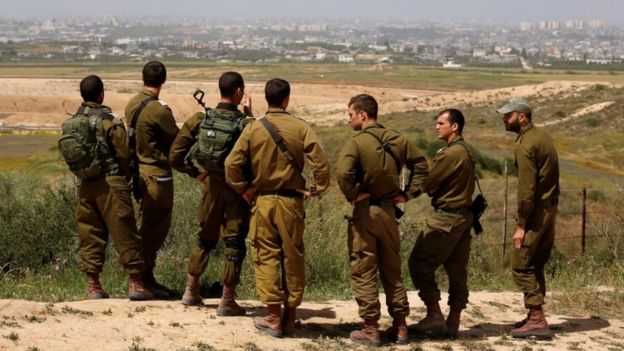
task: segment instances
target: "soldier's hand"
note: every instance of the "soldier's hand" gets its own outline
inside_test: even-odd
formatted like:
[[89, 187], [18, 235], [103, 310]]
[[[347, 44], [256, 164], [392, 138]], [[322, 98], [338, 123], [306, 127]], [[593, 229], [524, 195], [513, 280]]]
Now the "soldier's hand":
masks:
[[393, 202], [395, 204], [400, 203], [404, 203], [408, 200], [401, 194], [398, 194], [394, 197]]
[[304, 196], [304, 199], [308, 199], [312, 197], [316, 196], [316, 193], [310, 192], [309, 190], [305, 189], [296, 189], [296, 191]]
[[252, 101], [251, 96], [245, 93], [241, 102], [242, 108], [243, 106], [243, 111], [245, 114], [246, 115], [250, 117], [253, 117], [252, 105]]
[[362, 192], [359, 192], [355, 200], [354, 199], [354, 203], [357, 203], [365, 200], [369, 198], [370, 196], [370, 194]]
[[256, 187], [250, 187], [252, 188], [248, 188], [242, 195], [243, 198], [247, 203], [252, 204], [250, 203], [254, 200], [257, 189]]
[[202, 173], [195, 178], [195, 179], [201, 183], [203, 183], [207, 177], [208, 176], [208, 172], [203, 172], [205, 173]]
[[522, 227], [518, 226], [513, 236], [513, 240], [515, 248], [519, 249], [522, 245], [523, 239], [525, 235], [525, 229]]

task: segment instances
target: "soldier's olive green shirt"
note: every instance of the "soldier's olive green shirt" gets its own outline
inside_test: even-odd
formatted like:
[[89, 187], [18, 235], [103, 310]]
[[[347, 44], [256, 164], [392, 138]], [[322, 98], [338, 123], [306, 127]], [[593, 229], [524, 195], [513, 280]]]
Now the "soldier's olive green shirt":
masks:
[[[301, 172], [307, 159], [313, 178], [307, 188], [319, 193], [327, 189], [330, 180], [330, 176], [327, 156], [314, 132], [306, 122], [294, 116], [279, 108], [270, 108], [265, 117], [274, 127], [284, 140], [286, 148], [293, 157], [297, 167], [293, 166], [278, 149], [275, 143], [262, 123], [256, 122], [249, 124], [243, 131], [225, 162], [225, 172], [227, 184], [241, 194], [251, 187], [268, 190], [291, 189], [303, 189], [307, 184]], [[244, 169], [251, 169], [251, 182], [244, 174]]]
[[475, 187], [475, 176], [474, 163], [469, 151], [464, 147], [465, 143], [462, 136], [450, 141], [448, 146], [438, 151], [432, 161], [429, 175], [425, 184], [425, 191], [432, 196], [431, 205], [436, 208], [454, 209], [472, 206], [472, 197]]
[[[404, 165], [410, 172], [407, 178], [405, 191], [408, 200], [421, 194], [429, 169], [428, 162], [422, 152], [397, 131], [386, 129], [380, 125], [376, 124], [366, 128], [345, 143], [340, 153], [337, 166], [337, 180], [341, 190], [349, 201], [355, 201], [359, 192], [368, 193], [374, 200], [387, 200], [392, 199], [401, 192], [400, 172]], [[394, 158], [384, 150], [380, 142], [373, 136], [367, 133], [373, 133], [384, 142], [388, 143], [392, 151], [397, 158], [400, 164], [398, 168]]]
[[[205, 116], [205, 112], [198, 112], [189, 118], [184, 124], [175, 138], [170, 150], [169, 161], [172, 167], [180, 172], [185, 173], [192, 177], [197, 177], [201, 173], [191, 164], [185, 164], [185, 158], [191, 148], [197, 140], [197, 136], [199, 132], [200, 125]], [[243, 113], [238, 110], [236, 106], [231, 104], [219, 103], [215, 110], [216, 113], [222, 117], [234, 119], [242, 117]], [[247, 120], [252, 121], [253, 117]], [[245, 124], [248, 123], [246, 119]]]
[[560, 191], [559, 186], [559, 171], [558, 156], [552, 138], [541, 129], [536, 127], [531, 122], [520, 131], [516, 141], [515, 155], [516, 165], [518, 172], [518, 188], [517, 195], [518, 201], [517, 224], [525, 225], [535, 206], [539, 205], [542, 200], [558, 197]]
[[[114, 120], [102, 119], [102, 127], [105, 140], [109, 149], [114, 156], [116, 161], [118, 164], [123, 175], [129, 178], [131, 174], [129, 166], [131, 155], [128, 145], [128, 140], [126, 131], [123, 122], [120, 118], [113, 116]], [[104, 111], [105, 112], [112, 115], [110, 107], [92, 102], [83, 102], [83, 106]]]
[[[169, 151], [175, 137], [179, 131], [170, 108], [162, 103], [158, 100], [149, 103], [143, 110], [138, 118], [136, 126], [136, 150], [139, 161], [139, 168], [142, 174], [159, 176], [171, 172], [171, 167], [168, 160]], [[158, 98], [156, 94], [144, 88], [141, 92], [133, 97], [128, 104], [125, 110], [126, 122], [130, 127], [133, 114], [143, 100], [149, 97], [153, 97]]]

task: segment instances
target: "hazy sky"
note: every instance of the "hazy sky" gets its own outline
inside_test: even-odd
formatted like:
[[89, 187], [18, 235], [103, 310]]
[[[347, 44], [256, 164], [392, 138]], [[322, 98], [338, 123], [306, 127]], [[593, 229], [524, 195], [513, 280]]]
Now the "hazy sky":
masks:
[[87, 15], [168, 15], [206, 16], [208, 18], [233, 16], [242, 17], [321, 17], [344, 18], [401, 18], [442, 20], [447, 19], [475, 20], [499, 23], [508, 22], [516, 23], [526, 20], [557, 19], [601, 19], [610, 24], [624, 24], [624, 0], [426, 0], [281, 0], [216, 0], [99, 0], [0, 0], [2, 10], [0, 15], [34, 15], [38, 16]]

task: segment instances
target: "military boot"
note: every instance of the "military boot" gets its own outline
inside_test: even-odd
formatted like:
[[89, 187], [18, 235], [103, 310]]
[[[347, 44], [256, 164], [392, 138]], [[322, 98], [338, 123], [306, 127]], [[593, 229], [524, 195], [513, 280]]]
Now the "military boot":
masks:
[[171, 298], [175, 296], [175, 292], [172, 290], [158, 283], [156, 280], [152, 270], [145, 270], [141, 275], [142, 280], [148, 289], [152, 291], [154, 298], [159, 299], [167, 299]]
[[447, 332], [447, 328], [445, 319], [441, 311], [438, 301], [433, 302], [426, 302], [427, 312], [425, 318], [418, 322], [415, 329], [418, 333], [436, 337], [445, 335]]
[[408, 330], [405, 318], [405, 316], [397, 316], [393, 318], [392, 326], [389, 331], [392, 336], [392, 339], [395, 340], [397, 344], [406, 344], [409, 342], [408, 335]]
[[455, 339], [458, 337], [459, 329], [461, 315], [462, 309], [452, 308], [452, 306], [446, 320], [446, 324], [448, 331], [447, 333], [448, 337]]
[[369, 319], [364, 319], [364, 326], [361, 330], [357, 330], [350, 333], [350, 340], [356, 343], [372, 347], [376, 347], [380, 346], [380, 339], [379, 326], [377, 320]]
[[128, 298], [133, 301], [144, 300], [150, 300], [154, 298], [153, 294], [145, 285], [141, 279], [141, 274], [137, 273], [129, 275], [128, 282]]
[[285, 306], [283, 311], [282, 324], [283, 336], [295, 336], [295, 330], [297, 322], [296, 311], [296, 307], [291, 307]]
[[188, 273], [187, 278], [185, 290], [182, 298], [181, 303], [188, 306], [193, 306], [202, 305], [203, 301], [201, 296], [199, 292], [199, 285], [200, 277], [192, 275], [193, 274]]
[[105, 299], [109, 297], [109, 296], [103, 289], [99, 280], [99, 273], [87, 273], [87, 291], [88, 299]]
[[235, 298], [235, 285], [224, 285], [221, 299], [217, 308], [216, 313], [219, 316], [243, 316], [246, 314], [246, 310], [236, 303]]
[[510, 335], [514, 338], [524, 338], [535, 337], [539, 339], [548, 339], [552, 338], [552, 334], [544, 315], [543, 311], [541, 306], [531, 306], [529, 309], [529, 313], [527, 322], [522, 326], [518, 328], [511, 330]]
[[283, 336], [281, 321], [281, 304], [273, 304], [267, 305], [268, 315], [265, 317], [260, 317], [258, 316], [253, 318], [253, 322], [255, 327], [260, 331], [272, 336], [280, 338]]
[[529, 318], [529, 313], [527, 313], [527, 316], [522, 320], [514, 323], [513, 326], [515, 328], [519, 328], [526, 324]]

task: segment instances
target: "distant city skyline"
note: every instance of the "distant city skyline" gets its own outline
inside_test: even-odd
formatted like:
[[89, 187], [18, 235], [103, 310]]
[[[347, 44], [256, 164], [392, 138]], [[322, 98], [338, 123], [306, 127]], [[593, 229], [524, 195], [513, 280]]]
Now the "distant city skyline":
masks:
[[184, 16], [214, 18], [240, 17], [249, 18], [344, 18], [383, 19], [444, 20], [477, 21], [484, 23], [504, 23], [517, 24], [524, 21], [557, 20], [604, 20], [607, 24], [624, 25], [624, 0], [527, 0], [514, 2], [507, 0], [439, 0], [434, 2], [419, 0], [397, 0], [384, 2], [371, 0], [348, 0], [344, 1], [326, 0], [307, 1], [297, 0], [271, 0], [255, 1], [249, 0], [227, 1], [220, 0], [210, 1], [187, 0], [181, 1], [141, 0], [110, 0], [106, 1], [76, 0], [50, 1], [46, 0], [2, 0], [2, 16], [96, 16], [100, 15], [137, 16]]

